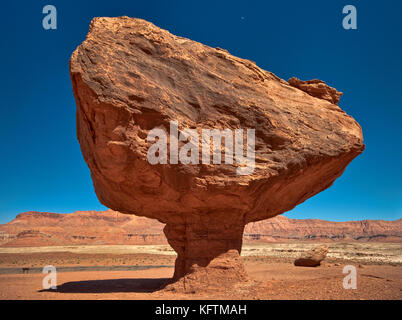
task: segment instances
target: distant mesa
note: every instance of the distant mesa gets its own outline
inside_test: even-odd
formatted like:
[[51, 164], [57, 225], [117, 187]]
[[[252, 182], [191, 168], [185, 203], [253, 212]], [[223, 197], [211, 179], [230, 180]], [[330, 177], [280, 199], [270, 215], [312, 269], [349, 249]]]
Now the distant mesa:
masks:
[[166, 239], [162, 233], [163, 225], [158, 222], [142, 217], [129, 216], [112, 210], [102, 212], [92, 211], [78, 211], [71, 214], [63, 214], [43, 212], [28, 212], [19, 214], [14, 220], [6, 224], [0, 226], [0, 243], [4, 246], [12, 247], [27, 246], [40, 246], [93, 244], [166, 244]]
[[[164, 224], [152, 219], [123, 214], [112, 210], [105, 211], [79, 211], [69, 214], [34, 212], [20, 213], [15, 219], [8, 223], [0, 225], [0, 245], [10, 247], [25, 247], [65, 245], [89, 245], [104, 244], [117, 245], [168, 244], [163, 232]], [[243, 243], [266, 243], [297, 242], [302, 241], [307, 243], [316, 242], [402, 242], [402, 219], [394, 221], [373, 220], [342, 222], [333, 222], [315, 219], [291, 219], [284, 216], [279, 216], [266, 220], [247, 224], [243, 236]]]

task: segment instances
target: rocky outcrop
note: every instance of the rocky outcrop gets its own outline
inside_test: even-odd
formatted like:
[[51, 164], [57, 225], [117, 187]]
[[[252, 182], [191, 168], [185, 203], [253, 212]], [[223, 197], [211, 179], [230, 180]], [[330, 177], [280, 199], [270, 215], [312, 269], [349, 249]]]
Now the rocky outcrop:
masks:
[[[90, 169], [96, 193], [102, 203], [113, 210], [157, 219], [166, 224], [165, 231], [168, 241], [178, 254], [175, 277], [185, 287], [196, 287], [199, 283], [189, 284], [201, 274], [207, 286], [222, 280], [221, 286], [245, 279], [238, 257], [241, 249], [243, 229], [247, 223], [273, 217], [287, 211], [330, 186], [342, 173], [347, 165], [364, 149], [361, 129], [356, 121], [331, 102], [309, 95], [269, 72], [261, 69], [253, 62], [233, 56], [225, 50], [214, 48], [174, 35], [144, 20], [121, 17], [117, 18], [96, 18], [92, 21], [87, 38], [72, 55], [70, 63], [71, 78], [77, 106], [77, 132], [83, 155]], [[248, 148], [255, 165], [239, 161], [223, 164], [204, 163], [175, 164], [173, 150], [186, 144], [191, 151], [191, 159], [200, 158], [201, 149], [194, 148], [199, 142], [188, 137], [178, 147], [173, 144], [172, 122], [178, 123], [178, 131], [193, 129], [199, 135], [203, 129], [255, 130], [255, 148]], [[148, 135], [154, 127], [170, 134], [168, 154], [155, 163], [148, 161], [147, 155], [153, 143]], [[214, 153], [222, 155], [224, 149], [213, 147]]]
[[297, 266], [312, 267], [316, 267], [320, 265], [322, 260], [324, 260], [328, 252], [328, 246], [324, 245], [322, 245], [317, 247], [302, 254], [302, 256], [294, 261], [294, 265]]
[[300, 80], [295, 77], [292, 78], [287, 81], [290, 85], [303, 91], [314, 97], [325, 100], [337, 105], [343, 93], [338, 91], [334, 88], [329, 86], [323, 81], [316, 79], [305, 81]]

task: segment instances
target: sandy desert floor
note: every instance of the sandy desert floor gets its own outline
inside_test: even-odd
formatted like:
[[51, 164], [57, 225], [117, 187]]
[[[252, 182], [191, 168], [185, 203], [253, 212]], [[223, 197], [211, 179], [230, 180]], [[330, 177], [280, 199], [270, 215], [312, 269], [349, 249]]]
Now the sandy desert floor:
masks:
[[[330, 244], [330, 253], [325, 261], [318, 268], [294, 267], [293, 262], [295, 256], [317, 244], [292, 243], [294, 244], [249, 244], [244, 246], [242, 257], [251, 281], [227, 292], [223, 289], [212, 294], [179, 294], [159, 290], [173, 274], [174, 254], [167, 246], [86, 246], [26, 248], [0, 248], [0, 299], [172, 299], [397, 299], [402, 300], [402, 244], [370, 243], [340, 243]], [[53, 265], [57, 267], [57, 291], [46, 291], [42, 289], [42, 281], [45, 275], [40, 272], [45, 265]], [[346, 275], [342, 273], [344, 265], [354, 265], [357, 271], [357, 289], [343, 289], [343, 280]], [[23, 274], [22, 268], [30, 268], [28, 274]]]

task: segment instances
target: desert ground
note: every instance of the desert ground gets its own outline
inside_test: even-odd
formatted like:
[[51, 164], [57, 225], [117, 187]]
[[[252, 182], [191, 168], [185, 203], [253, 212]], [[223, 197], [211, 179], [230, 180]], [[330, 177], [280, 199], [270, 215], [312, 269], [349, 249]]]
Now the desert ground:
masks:
[[[116, 245], [0, 248], [0, 300], [19, 299], [183, 299], [398, 299], [402, 299], [402, 243], [329, 243], [329, 254], [319, 267], [314, 268], [293, 266], [293, 261], [304, 251], [318, 245], [318, 243], [286, 243], [244, 244], [242, 252], [242, 258], [250, 278], [249, 282], [241, 284], [235, 290], [225, 291], [224, 287], [220, 292], [185, 294], [160, 290], [173, 274], [175, 257], [175, 253], [168, 245]], [[44, 276], [41, 269], [48, 264], [57, 267], [57, 290], [43, 290], [42, 283]], [[343, 280], [346, 275], [342, 273], [345, 265], [354, 265], [357, 271], [357, 289], [343, 289]], [[23, 272], [23, 268], [30, 269]]]

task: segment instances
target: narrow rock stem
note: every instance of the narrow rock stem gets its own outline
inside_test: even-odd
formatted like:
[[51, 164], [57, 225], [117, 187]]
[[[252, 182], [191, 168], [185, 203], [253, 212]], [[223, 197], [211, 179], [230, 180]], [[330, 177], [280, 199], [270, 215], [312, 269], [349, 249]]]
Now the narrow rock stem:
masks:
[[204, 288], [212, 289], [218, 286], [229, 286], [235, 283], [248, 280], [247, 276], [240, 258], [244, 225], [241, 221], [241, 215], [232, 214], [224, 220], [226, 214], [212, 214], [188, 215], [185, 224], [166, 224], [164, 231], [169, 243], [178, 255], [175, 265], [175, 270], [173, 278], [175, 288], [183, 289], [186, 291], [197, 291]]

